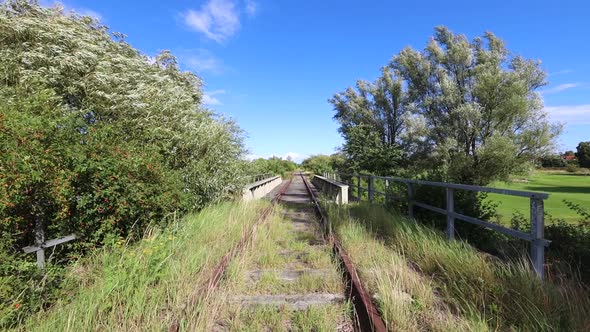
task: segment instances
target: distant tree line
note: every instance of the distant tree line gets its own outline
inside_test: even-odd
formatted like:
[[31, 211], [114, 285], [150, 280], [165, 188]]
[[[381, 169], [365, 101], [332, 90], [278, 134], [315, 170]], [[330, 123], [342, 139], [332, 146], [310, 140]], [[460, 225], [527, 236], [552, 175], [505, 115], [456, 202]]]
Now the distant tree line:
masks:
[[284, 159], [276, 156], [273, 156], [269, 158], [258, 158], [253, 160], [246, 163], [246, 174], [253, 175], [263, 174], [267, 173], [271, 173], [275, 175], [280, 175], [284, 177], [288, 176], [297, 169], [297, 165], [294, 161], [289, 158]]
[[575, 155], [578, 161], [579, 166], [581, 167], [590, 168], [590, 141], [585, 141], [587, 142], [580, 142], [577, 147], [577, 151]]
[[301, 164], [302, 168], [315, 174], [322, 175], [325, 173], [333, 173], [341, 170], [346, 169], [346, 159], [342, 153], [336, 153], [331, 155], [324, 155], [320, 154], [311, 156], [303, 160]]
[[590, 168], [590, 142], [580, 142], [577, 147], [575, 152], [570, 150], [566, 151], [562, 154], [550, 154], [540, 157], [538, 162], [539, 166], [544, 167], [563, 167], [572, 166], [577, 167]]

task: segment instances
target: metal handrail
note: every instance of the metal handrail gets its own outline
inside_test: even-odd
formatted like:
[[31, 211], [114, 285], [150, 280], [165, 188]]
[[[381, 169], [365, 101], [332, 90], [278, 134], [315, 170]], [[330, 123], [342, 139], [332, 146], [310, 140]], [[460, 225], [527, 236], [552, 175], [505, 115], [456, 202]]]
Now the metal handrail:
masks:
[[[350, 189], [356, 188], [358, 199], [362, 199], [361, 190], [368, 192], [368, 200], [374, 202], [375, 194], [395, 199], [401, 199], [391, 194], [375, 190], [375, 180], [385, 180], [387, 184], [391, 182], [405, 184], [407, 189], [406, 199], [408, 207], [408, 216], [413, 219], [415, 207], [426, 209], [446, 216], [447, 220], [447, 236], [450, 240], [454, 240], [455, 234], [455, 220], [458, 219], [514, 237], [530, 242], [530, 255], [533, 268], [540, 278], [544, 279], [544, 248], [549, 245], [550, 241], [544, 238], [544, 200], [550, 197], [548, 193], [540, 192], [513, 190], [461, 184], [439, 182], [383, 176], [379, 176], [368, 174], [359, 174], [331, 173], [324, 176], [341, 182], [342, 177], [351, 178], [351, 183], [342, 182], [348, 185]], [[454, 190], [462, 190], [476, 192], [494, 193], [504, 195], [530, 198], [531, 231], [528, 233], [516, 230], [455, 212], [454, 199]], [[415, 200], [415, 185], [445, 188], [446, 192], [446, 208], [440, 208]], [[361, 187], [361, 178], [366, 179], [369, 188]], [[356, 177], [358, 184], [353, 184]]]

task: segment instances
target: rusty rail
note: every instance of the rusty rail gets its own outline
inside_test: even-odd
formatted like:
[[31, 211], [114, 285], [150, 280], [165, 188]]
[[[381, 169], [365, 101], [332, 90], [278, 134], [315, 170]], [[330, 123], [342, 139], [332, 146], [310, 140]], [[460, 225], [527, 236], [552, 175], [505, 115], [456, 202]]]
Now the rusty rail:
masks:
[[[256, 229], [267, 217], [273, 209], [275, 204], [285, 192], [291, 183], [292, 179], [285, 183], [272, 200], [272, 204], [264, 210], [254, 224], [253, 223], [242, 236], [239, 242], [227, 253], [221, 259], [205, 283], [201, 284], [193, 293], [186, 308], [191, 308], [195, 306], [197, 301], [206, 299], [218, 286], [226, 270], [230, 263], [246, 246], [251, 240]], [[178, 332], [180, 327], [180, 323], [179, 319], [174, 319], [168, 330], [170, 332]], [[183, 317], [186, 310], [188, 309], [183, 309]]]
[[328, 238], [333, 247], [334, 252], [344, 269], [344, 274], [347, 281], [346, 284], [347, 290], [355, 308], [357, 321], [357, 325], [361, 331], [370, 331], [383, 332], [387, 331], [385, 324], [379, 313], [368, 292], [363, 285], [358, 275], [354, 265], [338, 238], [331, 229], [328, 218], [321, 208], [319, 202], [306, 178], [300, 173], [299, 173], [310, 195], [313, 205], [314, 205], [324, 231], [324, 236]]

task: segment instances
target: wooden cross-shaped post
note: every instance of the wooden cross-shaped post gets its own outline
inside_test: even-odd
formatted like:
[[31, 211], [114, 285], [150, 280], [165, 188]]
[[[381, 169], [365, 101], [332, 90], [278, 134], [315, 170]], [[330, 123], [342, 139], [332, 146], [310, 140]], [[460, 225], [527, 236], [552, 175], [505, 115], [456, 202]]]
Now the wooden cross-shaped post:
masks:
[[72, 234], [61, 238], [55, 239], [50, 240], [39, 243], [34, 246], [28, 246], [21, 249], [26, 253], [31, 253], [36, 252], [37, 256], [37, 264], [40, 269], [45, 269], [45, 249], [53, 247], [63, 243], [71, 241], [77, 238], [77, 234]]

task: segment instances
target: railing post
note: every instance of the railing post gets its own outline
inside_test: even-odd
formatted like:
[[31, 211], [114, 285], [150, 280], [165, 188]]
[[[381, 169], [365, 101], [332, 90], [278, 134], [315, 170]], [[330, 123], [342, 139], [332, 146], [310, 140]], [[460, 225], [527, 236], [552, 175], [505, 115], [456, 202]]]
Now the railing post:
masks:
[[530, 198], [531, 226], [531, 236], [530, 253], [532, 265], [539, 278], [544, 279], [544, 245], [541, 241], [544, 237], [544, 201], [540, 198], [533, 197]]
[[43, 248], [40, 248], [45, 241], [45, 234], [44, 223], [41, 217], [37, 214], [35, 222], [35, 245], [41, 249], [36, 251], [37, 263], [39, 269], [43, 270], [45, 267], [45, 252]]
[[454, 205], [454, 189], [446, 187], [446, 200], [447, 222], [447, 229], [446, 229], [448, 240], [454, 240], [455, 236], [455, 228]]
[[373, 176], [369, 176], [368, 187], [368, 198], [370, 202], [373, 202], [374, 200], [374, 178]]
[[408, 203], [407, 201], [408, 207], [408, 217], [410, 218], [414, 218], [414, 203], [413, 205], [414, 197], [414, 187], [412, 183], [407, 183], [408, 199]]
[[359, 174], [357, 177], [357, 191], [359, 203], [362, 199], [362, 195], [361, 184], [361, 178]]

